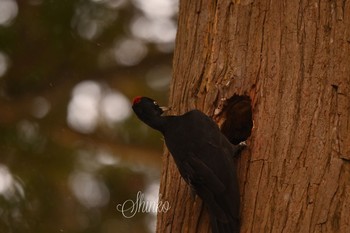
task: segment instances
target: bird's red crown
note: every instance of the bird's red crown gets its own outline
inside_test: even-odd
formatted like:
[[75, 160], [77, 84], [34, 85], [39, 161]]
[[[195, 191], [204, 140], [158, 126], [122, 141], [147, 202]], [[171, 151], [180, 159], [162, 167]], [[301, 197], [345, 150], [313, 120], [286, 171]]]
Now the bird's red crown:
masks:
[[133, 100], [133, 105], [139, 103], [141, 101], [142, 97], [140, 96], [136, 96]]

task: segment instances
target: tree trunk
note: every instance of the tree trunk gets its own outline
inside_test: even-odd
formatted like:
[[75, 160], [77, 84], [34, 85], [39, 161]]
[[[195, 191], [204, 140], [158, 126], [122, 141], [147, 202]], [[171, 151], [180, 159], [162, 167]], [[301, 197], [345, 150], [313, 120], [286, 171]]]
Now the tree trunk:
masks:
[[[350, 2], [342, 0], [316, 1], [292, 1], [240, 0], [194, 1], [180, 0], [180, 7], [178, 32], [174, 57], [174, 72], [170, 97], [173, 114], [181, 114], [196, 107], [212, 117], [222, 98], [230, 98], [233, 94], [248, 95], [252, 101], [254, 127], [251, 136], [247, 142], [248, 148], [243, 151], [238, 166], [241, 196], [241, 232], [299, 232], [350, 232], [350, 48]], [[167, 232], [210, 232], [210, 224], [206, 210], [198, 196], [194, 199], [189, 188], [181, 178], [171, 156], [166, 152], [163, 158], [163, 168], [160, 192], [162, 201], [169, 201], [171, 208], [167, 213], [159, 213], [158, 218], [157, 233]]]

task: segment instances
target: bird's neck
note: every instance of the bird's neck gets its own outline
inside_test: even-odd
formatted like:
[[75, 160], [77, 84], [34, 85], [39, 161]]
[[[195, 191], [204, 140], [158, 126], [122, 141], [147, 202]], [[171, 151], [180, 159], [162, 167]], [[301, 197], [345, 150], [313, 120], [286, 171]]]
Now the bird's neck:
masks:
[[144, 122], [149, 126], [152, 128], [161, 132], [163, 132], [164, 126], [166, 122], [166, 117], [160, 116], [155, 116], [151, 117], [148, 117], [144, 119]]

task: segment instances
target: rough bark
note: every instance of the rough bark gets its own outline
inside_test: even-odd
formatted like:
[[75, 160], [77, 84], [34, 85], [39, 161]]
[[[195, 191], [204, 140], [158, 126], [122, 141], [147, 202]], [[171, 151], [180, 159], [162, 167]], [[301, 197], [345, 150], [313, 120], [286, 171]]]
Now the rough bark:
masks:
[[[252, 134], [248, 141], [248, 149], [244, 151], [239, 162], [239, 173], [241, 196], [242, 232], [350, 232], [350, 56], [350, 2], [341, 0], [321, 1], [288, 1], [244, 0], [192, 1], [180, 0], [179, 25], [173, 64], [174, 72], [170, 97], [173, 114], [180, 114], [194, 108], [200, 109], [210, 116], [214, 116], [214, 111], [220, 104], [221, 98], [228, 98], [235, 94], [248, 95], [252, 100], [254, 126]], [[160, 192], [163, 200], [168, 200], [172, 208], [167, 213], [159, 213], [158, 217], [157, 232], [211, 232], [206, 210], [197, 196], [194, 200], [188, 187], [181, 178], [170, 155], [167, 151], [163, 158], [163, 168]]]

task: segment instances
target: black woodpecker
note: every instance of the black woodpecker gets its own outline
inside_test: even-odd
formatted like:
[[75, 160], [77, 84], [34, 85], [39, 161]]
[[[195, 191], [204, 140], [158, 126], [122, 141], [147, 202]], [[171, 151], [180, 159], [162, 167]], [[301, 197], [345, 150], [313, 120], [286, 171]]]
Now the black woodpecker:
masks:
[[162, 116], [164, 111], [153, 99], [146, 97], [134, 97], [132, 108], [139, 119], [149, 126], [159, 131], [163, 134], [166, 145], [171, 153], [182, 177], [203, 201], [207, 207], [210, 215], [212, 231], [214, 233], [240, 233], [240, 221], [239, 217], [240, 203], [240, 197], [237, 177], [236, 166], [234, 159], [241, 151], [242, 146], [238, 145], [236, 146], [230, 143], [227, 138], [223, 135], [215, 122], [201, 111], [197, 110], [193, 110], [179, 116]]

